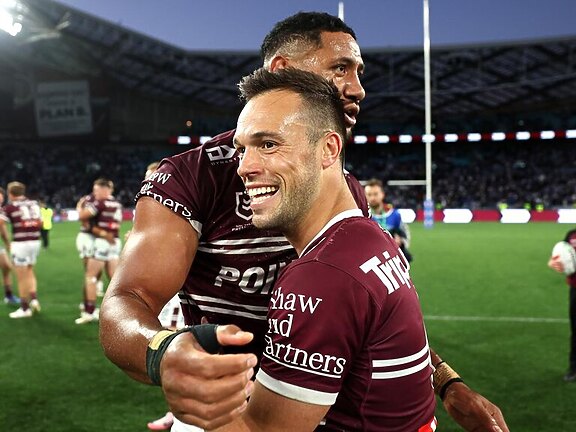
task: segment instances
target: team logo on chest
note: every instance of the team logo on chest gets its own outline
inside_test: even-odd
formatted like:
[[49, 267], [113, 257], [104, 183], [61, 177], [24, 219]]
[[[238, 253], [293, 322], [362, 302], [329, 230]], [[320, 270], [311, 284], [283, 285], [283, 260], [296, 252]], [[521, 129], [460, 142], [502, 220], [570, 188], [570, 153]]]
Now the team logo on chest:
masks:
[[252, 212], [250, 208], [250, 199], [246, 192], [236, 192], [236, 204], [235, 213], [244, 220], [249, 221], [252, 219]]

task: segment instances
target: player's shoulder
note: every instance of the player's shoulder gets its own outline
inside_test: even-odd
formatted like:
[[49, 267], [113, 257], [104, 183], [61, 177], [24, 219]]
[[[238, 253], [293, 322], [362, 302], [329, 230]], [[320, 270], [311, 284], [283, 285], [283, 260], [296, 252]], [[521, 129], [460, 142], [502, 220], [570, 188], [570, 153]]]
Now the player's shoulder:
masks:
[[341, 264], [348, 262], [351, 256], [355, 256], [364, 251], [374, 249], [377, 245], [381, 245], [387, 235], [376, 222], [369, 218], [362, 216], [350, 217], [338, 222], [332, 226], [321, 236], [317, 240], [317, 244], [310, 248], [310, 252], [306, 253], [301, 259], [304, 261], [316, 261]]
[[[165, 158], [162, 162], [169, 162], [175, 165], [195, 163], [206, 163], [214, 165], [214, 162], [220, 162], [237, 158], [238, 155], [233, 145], [233, 139], [235, 130], [229, 130], [213, 137], [209, 140], [191, 149], [179, 154]], [[161, 170], [163, 164], [158, 168]]]

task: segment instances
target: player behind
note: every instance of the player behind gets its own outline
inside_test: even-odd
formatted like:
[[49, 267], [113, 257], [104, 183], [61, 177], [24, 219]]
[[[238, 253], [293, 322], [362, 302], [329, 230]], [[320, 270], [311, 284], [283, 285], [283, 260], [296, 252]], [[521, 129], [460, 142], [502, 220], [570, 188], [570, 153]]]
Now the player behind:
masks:
[[[4, 292], [4, 304], [16, 305], [20, 304], [20, 299], [13, 293], [12, 286], [12, 277], [11, 279], [12, 265], [9, 257], [10, 249], [10, 240], [7, 228], [5, 224], [0, 224], [0, 239], [1, 237], [4, 245], [0, 245], [0, 270], [2, 273], [2, 277]], [[0, 208], [2, 207], [5, 197], [5, 190], [0, 186]]]
[[[234, 323], [255, 335], [253, 343], [237, 349], [260, 355], [264, 350], [267, 308], [274, 283], [281, 269], [296, 256], [294, 250], [284, 237], [273, 231], [255, 229], [251, 222], [252, 213], [244, 185], [236, 173], [238, 157], [231, 142], [235, 131], [229, 131], [192, 150], [164, 160], [156, 172], [144, 183], [138, 196], [137, 209], [132, 234], [123, 251], [122, 260], [102, 304], [100, 338], [106, 355], [134, 379], [149, 383], [151, 379], [147, 372], [146, 354], [156, 350], [146, 346], [164, 334], [156, 316], [164, 305], [179, 289], [187, 324], [199, 323], [203, 316], [213, 323]], [[230, 421], [245, 407], [245, 396], [254, 388], [247, 378], [255, 359], [253, 355], [211, 356], [200, 350], [194, 337], [187, 332], [174, 338], [163, 355], [160, 381], [167, 400], [177, 419], [211, 429]], [[293, 67], [314, 72], [333, 82], [339, 88], [345, 107], [345, 117], [349, 130], [356, 122], [360, 102], [365, 95], [360, 79], [364, 66], [353, 30], [337, 18], [324, 13], [300, 12], [278, 23], [266, 37], [262, 45], [263, 64], [270, 71]], [[468, 430], [497, 431], [496, 421], [505, 427], [501, 412], [496, 406], [462, 383], [454, 381], [455, 375], [443, 362], [436, 389], [445, 389], [444, 402], [451, 416]], [[357, 200], [365, 202], [364, 192], [358, 182], [350, 181], [351, 189]], [[227, 344], [245, 343], [244, 334], [225, 337]], [[441, 361], [439, 356], [432, 354], [434, 365]]]
[[377, 222], [381, 227], [388, 230], [392, 235], [410, 263], [413, 257], [409, 251], [410, 233], [408, 226], [402, 220], [400, 212], [391, 204], [384, 201], [386, 195], [385, 194], [383, 183], [377, 179], [370, 179], [364, 185], [366, 196], [370, 210], [371, 218]]
[[84, 307], [79, 318], [75, 320], [76, 324], [84, 324], [99, 320], [99, 311], [96, 306], [97, 300], [97, 285], [98, 276], [104, 269], [111, 279], [116, 269], [121, 248], [121, 242], [119, 238], [119, 231], [122, 218], [122, 205], [112, 196], [113, 184], [111, 180], [100, 178], [94, 181], [92, 194], [95, 200], [86, 204], [79, 210], [79, 218], [84, 223], [90, 223], [90, 233], [94, 236], [93, 251], [93, 256], [88, 256], [87, 261], [85, 277]]
[[37, 281], [34, 269], [40, 249], [40, 232], [42, 224], [38, 201], [29, 199], [25, 196], [26, 188], [23, 183], [15, 181], [8, 184], [7, 188], [8, 196], [8, 202], [2, 209], [0, 213], [0, 227], [9, 222], [12, 228], [12, 241], [10, 245], [10, 249], [20, 296], [20, 308], [10, 313], [10, 317], [15, 319], [32, 317], [34, 312], [40, 312], [41, 307], [37, 297]]

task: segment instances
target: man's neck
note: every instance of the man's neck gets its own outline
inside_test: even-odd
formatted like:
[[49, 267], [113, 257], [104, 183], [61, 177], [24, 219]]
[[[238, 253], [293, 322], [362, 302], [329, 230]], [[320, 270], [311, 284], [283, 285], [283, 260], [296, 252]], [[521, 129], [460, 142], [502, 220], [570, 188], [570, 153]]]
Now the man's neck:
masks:
[[357, 209], [358, 207], [344, 178], [343, 183], [335, 190], [322, 192], [304, 217], [297, 225], [292, 232], [283, 232], [288, 240], [300, 255], [303, 250], [333, 217], [347, 210]]

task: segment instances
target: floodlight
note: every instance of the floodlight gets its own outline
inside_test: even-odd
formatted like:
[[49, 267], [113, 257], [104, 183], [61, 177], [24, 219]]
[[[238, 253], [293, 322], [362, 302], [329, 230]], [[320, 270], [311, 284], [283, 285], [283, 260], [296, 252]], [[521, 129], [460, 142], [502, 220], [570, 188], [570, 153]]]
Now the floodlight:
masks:
[[14, 14], [16, 10], [17, 4], [16, 0], [0, 0], [0, 30], [4, 31], [12, 36], [16, 36], [22, 29], [22, 24], [16, 20]]
[[435, 142], [436, 138], [434, 134], [424, 134], [422, 137], [422, 141], [426, 143], [430, 143]]
[[457, 142], [458, 140], [458, 135], [456, 134], [445, 134], [444, 139], [445, 142]]
[[529, 140], [531, 136], [530, 132], [526, 131], [521, 131], [516, 133], [516, 140]]
[[468, 141], [471, 142], [476, 142], [481, 141], [482, 137], [480, 133], [468, 133], [467, 138]]
[[493, 132], [491, 135], [492, 142], [493, 141], [504, 141], [506, 138], [506, 134], [503, 132]]
[[366, 144], [368, 141], [368, 137], [364, 135], [358, 135], [354, 136], [354, 143], [357, 144]]

